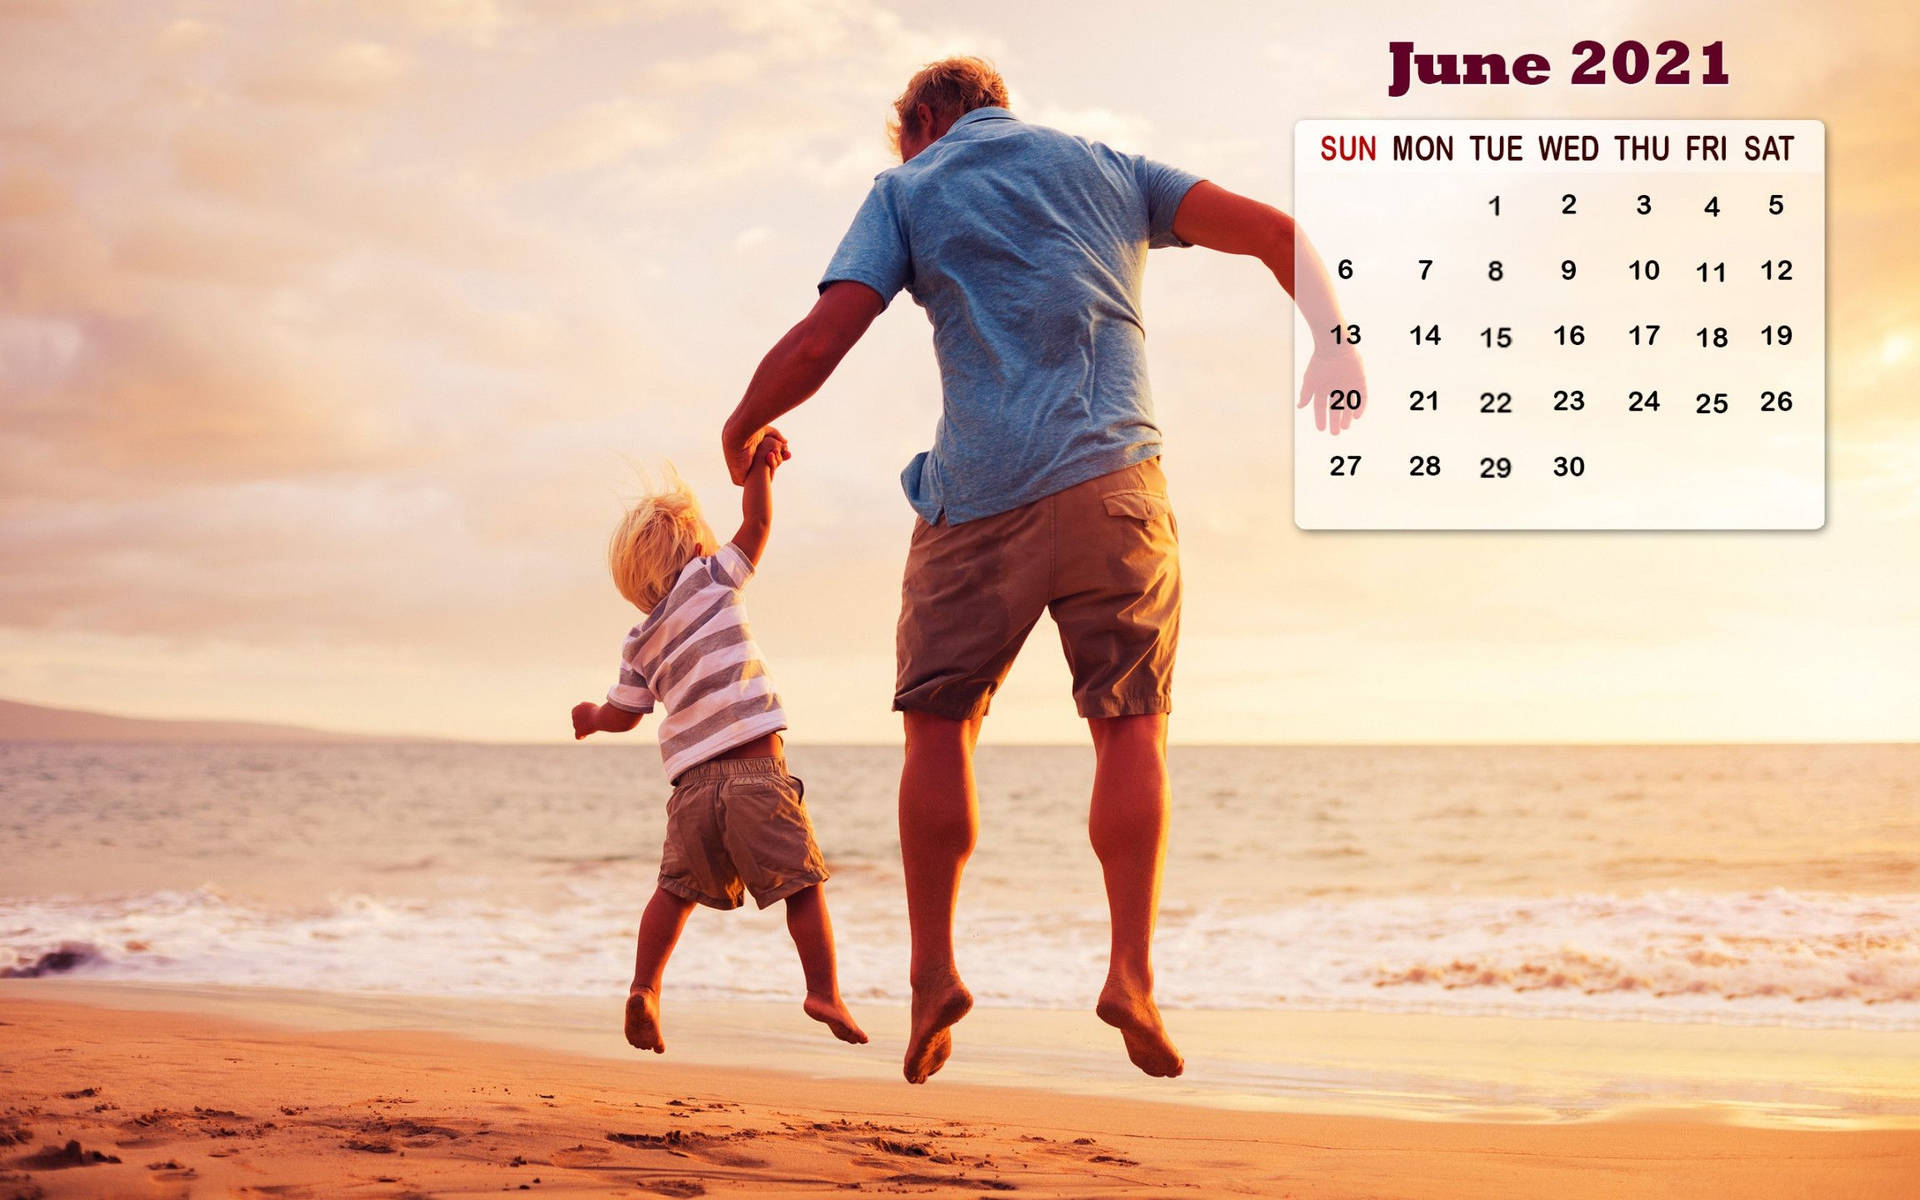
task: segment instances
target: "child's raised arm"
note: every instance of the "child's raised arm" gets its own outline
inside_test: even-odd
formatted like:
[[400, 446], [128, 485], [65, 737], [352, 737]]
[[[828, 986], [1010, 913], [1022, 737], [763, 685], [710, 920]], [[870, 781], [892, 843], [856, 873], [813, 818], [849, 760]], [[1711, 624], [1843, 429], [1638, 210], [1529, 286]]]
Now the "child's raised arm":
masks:
[[582, 739], [594, 732], [629, 732], [641, 722], [643, 714], [609, 704], [587, 701], [576, 705], [571, 713], [576, 741]]
[[778, 464], [790, 455], [784, 441], [775, 436], [763, 436], [754, 453], [743, 488], [743, 521], [731, 541], [753, 565], [757, 566], [769, 539], [772, 512], [771, 495], [771, 478]]

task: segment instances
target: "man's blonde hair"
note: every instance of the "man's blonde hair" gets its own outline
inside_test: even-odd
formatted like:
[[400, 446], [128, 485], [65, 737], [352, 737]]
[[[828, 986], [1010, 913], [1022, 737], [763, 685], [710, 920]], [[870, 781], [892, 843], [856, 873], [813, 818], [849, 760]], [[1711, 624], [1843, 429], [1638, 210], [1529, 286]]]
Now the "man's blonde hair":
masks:
[[686, 564], [697, 556], [714, 554], [719, 547], [691, 489], [668, 463], [660, 486], [654, 487], [630, 508], [615, 530], [609, 544], [608, 565], [620, 594], [642, 612], [649, 612], [663, 600]]
[[894, 103], [895, 116], [886, 123], [889, 142], [896, 158], [902, 153], [900, 141], [903, 130], [923, 134], [929, 131], [920, 127], [917, 111], [918, 105], [927, 104], [937, 121], [944, 117], [957, 118], [965, 113], [981, 107], [1009, 107], [1007, 87], [999, 73], [987, 60], [972, 56], [954, 56], [924, 66], [910, 79], [904, 92]]

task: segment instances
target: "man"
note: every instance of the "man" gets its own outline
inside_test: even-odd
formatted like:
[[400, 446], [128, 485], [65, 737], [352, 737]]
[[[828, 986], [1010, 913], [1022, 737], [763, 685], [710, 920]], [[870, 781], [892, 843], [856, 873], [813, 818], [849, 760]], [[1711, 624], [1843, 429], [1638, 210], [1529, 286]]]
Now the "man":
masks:
[[1018, 120], [999, 74], [978, 58], [952, 58], [921, 69], [895, 104], [900, 165], [881, 172], [821, 281], [815, 308], [767, 354], [723, 432], [724, 450], [737, 483], [768, 424], [812, 395], [902, 287], [929, 312], [943, 384], [943, 412], [933, 448], [910, 463], [902, 479], [918, 518], [908, 554], [898, 632], [895, 709], [904, 713], [906, 745], [898, 812], [911, 932], [912, 1025], [903, 1073], [919, 1084], [951, 1054], [951, 1029], [972, 1007], [953, 956], [952, 927], [960, 876], [976, 840], [977, 812], [971, 757], [989, 702], [1043, 608], [1054, 616], [1073, 675], [1076, 706], [1089, 723], [1098, 761], [1088, 826], [1109, 895], [1111, 964], [1096, 1013], [1121, 1032], [1131, 1060], [1150, 1076], [1175, 1077], [1184, 1067], [1154, 1002], [1151, 952], [1168, 818], [1166, 723], [1181, 601], [1177, 546], [1147, 382], [1139, 291], [1148, 247], [1197, 245], [1260, 258], [1309, 315], [1319, 341], [1300, 404], [1316, 402], [1316, 423], [1337, 433], [1359, 410], [1327, 403], [1333, 389], [1362, 387], [1358, 359], [1333, 334], [1342, 321], [1323, 267], [1309, 252], [1296, 290], [1294, 224], [1284, 213], [1157, 162]]

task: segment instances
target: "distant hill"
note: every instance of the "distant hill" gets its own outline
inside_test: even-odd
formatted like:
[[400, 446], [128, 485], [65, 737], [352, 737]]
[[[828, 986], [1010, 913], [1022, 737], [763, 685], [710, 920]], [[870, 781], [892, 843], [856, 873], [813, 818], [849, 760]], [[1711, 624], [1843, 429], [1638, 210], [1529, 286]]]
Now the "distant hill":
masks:
[[133, 718], [93, 712], [70, 710], [0, 700], [0, 741], [90, 741], [203, 743], [250, 742], [268, 743], [377, 742], [411, 740], [317, 730], [295, 726], [250, 722]]

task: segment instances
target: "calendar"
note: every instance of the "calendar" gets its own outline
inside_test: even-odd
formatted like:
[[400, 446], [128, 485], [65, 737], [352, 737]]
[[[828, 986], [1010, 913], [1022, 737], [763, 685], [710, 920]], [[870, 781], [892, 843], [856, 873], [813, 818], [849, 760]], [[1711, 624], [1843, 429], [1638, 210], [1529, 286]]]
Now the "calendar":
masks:
[[1296, 317], [1295, 398], [1317, 339], [1352, 345], [1365, 365], [1364, 393], [1333, 396], [1359, 413], [1337, 436], [1317, 428], [1311, 408], [1295, 411], [1294, 507], [1300, 529], [1819, 529], [1825, 522], [1825, 127], [1817, 121], [1304, 120], [1295, 127], [1295, 219], [1330, 273], [1342, 311], [1340, 327], [1318, 330]]

